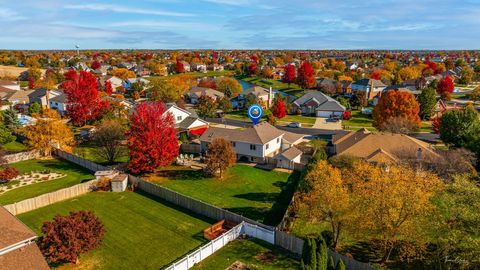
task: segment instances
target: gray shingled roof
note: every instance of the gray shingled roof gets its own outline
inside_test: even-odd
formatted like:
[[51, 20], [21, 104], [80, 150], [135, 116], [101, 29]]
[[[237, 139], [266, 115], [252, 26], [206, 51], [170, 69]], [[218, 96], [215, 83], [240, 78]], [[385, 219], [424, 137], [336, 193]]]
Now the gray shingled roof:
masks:
[[311, 100], [315, 100], [319, 105], [317, 106], [316, 110], [325, 111], [344, 111], [347, 109], [343, 106], [339, 103], [339, 102], [332, 98], [319, 91], [318, 91], [312, 90], [314, 91], [309, 91], [307, 92], [301, 97], [294, 101], [294, 102], [297, 106], [301, 106], [301, 105], [306, 103]]
[[261, 123], [256, 125], [245, 129], [229, 129], [213, 127], [208, 128], [201, 136], [199, 140], [209, 142], [216, 138], [223, 138], [230, 141], [235, 141], [253, 144], [259, 144], [263, 145], [274, 139], [279, 137], [285, 133], [271, 125], [266, 122]]
[[293, 146], [293, 147], [288, 148], [288, 149], [281, 153], [276, 156], [275, 159], [278, 159], [282, 157], [288, 160], [292, 160], [296, 158], [297, 157], [302, 154], [302, 151], [297, 148]]

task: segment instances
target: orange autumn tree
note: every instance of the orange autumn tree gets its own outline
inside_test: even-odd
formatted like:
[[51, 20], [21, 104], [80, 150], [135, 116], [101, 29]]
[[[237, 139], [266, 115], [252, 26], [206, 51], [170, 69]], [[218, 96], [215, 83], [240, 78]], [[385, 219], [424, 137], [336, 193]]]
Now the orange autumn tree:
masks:
[[333, 234], [333, 248], [336, 248], [340, 235], [345, 229], [349, 221], [349, 217], [352, 213], [351, 201], [348, 187], [343, 180], [341, 170], [334, 167], [324, 160], [319, 160], [308, 172], [304, 179], [306, 187], [305, 191], [301, 193], [299, 203], [309, 209], [308, 218], [312, 220], [323, 221], [328, 223]]
[[376, 166], [366, 162], [356, 162], [348, 173], [350, 181], [352, 205], [355, 205], [356, 213], [355, 221], [356, 227], [352, 233], [356, 234], [360, 240], [374, 240], [382, 254], [381, 263], [388, 261], [394, 249], [401, 259], [416, 257], [426, 246], [428, 238], [427, 232], [428, 216], [434, 209], [431, 199], [444, 187], [441, 180], [432, 173], [399, 165], [381, 166]]
[[373, 126], [380, 130], [385, 131], [397, 132], [397, 131], [405, 129], [408, 131], [417, 130], [420, 128], [421, 122], [419, 115], [420, 107], [412, 93], [395, 90], [390, 90], [381, 96], [373, 111]]

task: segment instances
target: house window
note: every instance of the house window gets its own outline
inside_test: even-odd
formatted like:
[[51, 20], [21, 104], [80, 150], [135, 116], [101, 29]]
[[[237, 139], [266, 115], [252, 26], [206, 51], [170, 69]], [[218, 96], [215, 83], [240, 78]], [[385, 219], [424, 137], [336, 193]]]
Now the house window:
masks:
[[278, 144], [280, 142], [280, 138], [277, 138], [276, 142], [277, 141]]
[[269, 149], [269, 144], [266, 144], [266, 149]]
[[236, 143], [235, 142], [231, 142], [232, 146], [235, 147], [236, 147]]
[[177, 121], [181, 121], [182, 120], [182, 116], [177, 116]]
[[256, 150], [256, 145], [252, 144], [250, 146], [250, 150]]

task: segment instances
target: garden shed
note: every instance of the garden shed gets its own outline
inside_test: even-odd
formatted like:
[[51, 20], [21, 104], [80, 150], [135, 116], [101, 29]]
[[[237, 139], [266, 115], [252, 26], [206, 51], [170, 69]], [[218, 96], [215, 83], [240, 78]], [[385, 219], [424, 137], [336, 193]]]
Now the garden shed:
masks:
[[114, 192], [121, 192], [125, 191], [128, 183], [128, 175], [126, 174], [117, 174], [111, 181], [111, 191]]

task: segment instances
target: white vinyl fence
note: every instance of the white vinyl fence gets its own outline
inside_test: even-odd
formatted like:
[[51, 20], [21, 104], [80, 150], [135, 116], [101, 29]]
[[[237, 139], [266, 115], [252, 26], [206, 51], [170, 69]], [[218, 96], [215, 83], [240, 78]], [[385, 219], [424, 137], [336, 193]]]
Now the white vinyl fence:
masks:
[[236, 226], [215, 239], [206, 244], [198, 249], [190, 253], [178, 261], [169, 266], [164, 270], [187, 270], [191, 268], [196, 264], [202, 261], [217, 251], [242, 235], [245, 235], [256, 238], [261, 239], [270, 243], [274, 245], [275, 239], [275, 231], [272, 231], [253, 224], [242, 222]]

